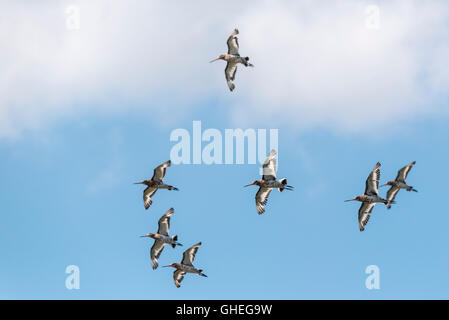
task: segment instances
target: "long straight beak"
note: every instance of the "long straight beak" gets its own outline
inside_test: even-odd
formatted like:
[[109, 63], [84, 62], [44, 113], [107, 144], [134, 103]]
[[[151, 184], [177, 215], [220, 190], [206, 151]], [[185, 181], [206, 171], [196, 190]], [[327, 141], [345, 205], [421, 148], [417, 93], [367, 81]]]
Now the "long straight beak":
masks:
[[346, 202], [355, 201], [355, 197], [354, 199], [345, 200], [344, 202]]
[[164, 267], [171, 267], [171, 265], [167, 265], [165, 266], [161, 266]]
[[255, 184], [249, 184], [242, 187], [247, 187]]
[[220, 59], [221, 58], [217, 58], [212, 60], [209, 62], [211, 63]]
[[387, 186], [389, 184], [384, 184], [379, 187], [382, 187]]
[[133, 183], [136, 184], [143, 184], [143, 182], [135, 182], [137, 183]]
[[150, 237], [147, 235], [142, 235], [144, 236], [139, 236], [142, 237]]

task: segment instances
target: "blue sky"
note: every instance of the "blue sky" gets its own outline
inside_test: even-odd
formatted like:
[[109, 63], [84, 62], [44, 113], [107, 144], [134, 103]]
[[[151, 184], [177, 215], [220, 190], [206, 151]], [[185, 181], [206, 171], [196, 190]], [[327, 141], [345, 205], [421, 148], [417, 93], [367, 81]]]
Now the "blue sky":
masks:
[[[64, 23], [64, 4], [55, 8], [50, 1], [35, 11], [42, 14], [44, 25], [29, 29], [26, 22], [37, 17], [15, 3], [1, 5], [18, 17], [19, 24], [11, 22], [12, 35], [1, 37], [12, 44], [1, 61], [10, 69], [0, 80], [4, 87], [0, 108], [0, 193], [3, 206], [0, 239], [0, 299], [44, 299], [447, 299], [449, 258], [446, 252], [448, 216], [444, 204], [447, 175], [441, 168], [449, 162], [448, 66], [437, 59], [449, 46], [446, 39], [449, 8], [443, 1], [423, 6], [413, 1], [405, 10], [402, 4], [378, 2], [383, 22], [372, 47], [364, 51], [363, 41], [346, 50], [344, 40], [328, 46], [335, 56], [316, 47], [303, 48], [297, 37], [318, 43], [347, 34], [352, 28], [338, 24], [333, 29], [307, 18], [334, 13], [342, 19], [363, 11], [366, 2], [351, 1], [342, 8], [329, 2], [327, 9], [304, 0], [295, 16], [285, 2], [275, 8], [269, 0], [260, 9], [245, 7], [229, 21], [218, 6], [207, 17], [201, 4], [181, 17], [182, 3], [164, 21], [135, 19], [146, 12], [155, 17], [174, 8], [154, 4], [141, 8], [132, 1], [128, 11], [121, 5], [107, 7], [102, 1], [93, 6], [84, 1], [74, 2], [81, 10], [81, 26], [78, 32], [54, 27], [57, 21]], [[167, 170], [166, 182], [180, 188], [180, 192], [158, 191], [148, 212], [143, 209], [142, 188], [131, 183], [151, 177], [153, 168], [170, 158], [170, 133], [177, 128], [191, 129], [193, 120], [201, 120], [203, 128], [250, 128], [279, 129], [279, 177], [287, 177], [295, 192], [272, 192], [264, 215], [258, 216], [253, 199], [257, 190], [242, 186], [258, 178], [259, 165], [174, 165]], [[377, 205], [364, 232], [359, 232], [357, 222], [359, 204], [342, 202], [363, 192], [366, 176], [378, 160], [382, 163], [381, 183], [395, 178], [398, 169], [415, 159], [417, 163], [407, 178], [419, 193], [400, 192], [392, 209]], [[194, 264], [210, 277], [186, 276], [179, 290], [173, 285], [172, 269], [151, 269], [148, 253], [153, 241], [138, 236], [157, 230], [157, 220], [170, 206], [175, 208], [170, 232], [177, 235], [184, 248], [165, 248], [160, 260], [160, 266], [181, 260], [183, 249], [202, 241]], [[225, 40], [234, 26], [239, 26], [241, 52], [250, 56], [256, 67], [237, 71], [236, 91], [229, 94], [223, 75], [224, 64], [210, 65], [206, 62], [226, 49]], [[206, 38], [181, 58], [153, 61], [160, 57], [147, 37], [130, 38], [139, 30], [149, 32], [159, 25], [171, 25], [169, 30], [161, 28], [162, 53], [186, 48], [188, 42]], [[279, 71], [268, 65], [275, 48], [255, 37], [257, 30], [268, 30], [262, 17], [272, 14], [276, 47], [284, 45], [286, 67]], [[65, 267], [76, 264], [80, 269], [80, 290], [66, 290]], [[367, 290], [365, 268], [371, 264], [380, 267], [380, 290]], [[191, 34], [175, 43], [165, 36], [184, 28], [190, 16], [196, 17]], [[39, 44], [33, 53], [22, 40], [13, 39], [13, 35], [30, 35]], [[439, 24], [439, 29], [423, 30], [413, 12], [421, 12], [421, 20]], [[125, 45], [114, 44], [108, 40], [116, 30]], [[344, 60], [345, 53], [358, 51], [360, 56]], [[315, 56], [319, 63], [306, 68], [308, 58]], [[94, 14], [101, 15], [101, 23], [88, 18]], [[349, 38], [357, 40], [364, 25]], [[388, 22], [403, 18], [394, 29]], [[291, 60], [295, 52], [305, 60]], [[430, 43], [435, 50], [417, 46]]]

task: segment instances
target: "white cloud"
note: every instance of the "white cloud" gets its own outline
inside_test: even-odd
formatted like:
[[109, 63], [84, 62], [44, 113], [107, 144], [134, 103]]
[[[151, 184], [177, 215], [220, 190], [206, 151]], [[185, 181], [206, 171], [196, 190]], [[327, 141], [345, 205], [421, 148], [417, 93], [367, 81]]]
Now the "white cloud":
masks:
[[[238, 124], [249, 125], [257, 121], [300, 128], [321, 127], [342, 131], [358, 131], [366, 127], [372, 129], [399, 123], [398, 119], [412, 120], [419, 116], [445, 112], [432, 105], [448, 95], [449, 71], [447, 60], [449, 49], [449, 3], [445, 1], [379, 1], [380, 17], [379, 30], [365, 28], [366, 6], [373, 3], [362, 1], [329, 2], [303, 1], [299, 3], [275, 1], [241, 3], [233, 0], [216, 4], [206, 1], [188, 2], [151, 2], [133, 1], [119, 2], [82, 0], [58, 4], [47, 2], [36, 5], [26, 5], [15, 2], [3, 2], [0, 6], [0, 41], [5, 44], [0, 53], [0, 138], [15, 136], [28, 129], [39, 128], [76, 112], [147, 112], [153, 118], [175, 121], [208, 98], [217, 96], [230, 106], [230, 115]], [[241, 54], [249, 55], [256, 68], [237, 71], [236, 91], [229, 93], [224, 78], [224, 63], [208, 64], [209, 60], [226, 50], [225, 39], [234, 27], [239, 27]], [[70, 4], [80, 7], [80, 30], [66, 29], [66, 9]]]

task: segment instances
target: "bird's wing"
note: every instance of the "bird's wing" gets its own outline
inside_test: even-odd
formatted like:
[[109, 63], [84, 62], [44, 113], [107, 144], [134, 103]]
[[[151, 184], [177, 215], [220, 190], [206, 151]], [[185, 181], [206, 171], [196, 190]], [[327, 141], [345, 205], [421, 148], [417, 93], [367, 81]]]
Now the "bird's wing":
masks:
[[154, 169], [154, 173], [152, 179], [154, 181], [162, 181], [165, 175], [167, 166], [168, 167], [170, 167], [171, 163], [170, 159]]
[[267, 181], [270, 180], [276, 180], [277, 164], [277, 162], [275, 158], [276, 154], [276, 150], [271, 150], [270, 154], [268, 156], [263, 165], [263, 175], [262, 179]]
[[151, 197], [156, 193], [157, 189], [157, 188], [152, 187], [147, 187], [144, 191], [143, 193], [143, 197], [145, 209], [148, 209], [152, 203], [152, 201]]
[[380, 168], [381, 164], [378, 162], [373, 169], [367, 179], [366, 182], [365, 194], [368, 195], [378, 195], [378, 191], [380, 176]]
[[185, 251], [184, 251], [183, 255], [182, 264], [192, 266], [193, 264], [194, 259], [199, 247], [201, 244], [201, 242], [199, 242], [191, 247]]
[[233, 91], [235, 87], [235, 86], [232, 82], [235, 78], [235, 74], [237, 70], [237, 63], [228, 61], [225, 70], [225, 75], [228, 86], [231, 92], [232, 91]]
[[235, 78], [235, 74], [237, 70], [237, 63], [235, 62], [227, 62], [227, 64], [225, 70], [225, 76], [227, 81], [233, 81]]
[[404, 167], [398, 171], [398, 176], [397, 174], [396, 180], [400, 181], [404, 183], [405, 183], [407, 177], [409, 172], [414, 165], [415, 165], [416, 161], [414, 161]]
[[370, 213], [371, 213], [375, 205], [375, 203], [373, 203], [363, 202], [360, 208], [358, 213], [358, 217], [359, 227], [360, 231], [364, 231], [364, 227], [368, 222], [370, 217]]
[[255, 197], [256, 204], [256, 208], [258, 212], [258, 214], [261, 214], [265, 212], [265, 210], [264, 206], [266, 205], [267, 201], [272, 189], [271, 188], [261, 187], [260, 187]]
[[174, 213], [174, 209], [172, 208], [171, 208], [159, 219], [158, 224], [158, 234], [164, 235], [167, 236], [169, 235], [170, 223], [170, 218], [173, 213]]
[[155, 240], [153, 245], [151, 248], [150, 253], [152, 268], [155, 269], [158, 267], [158, 260], [163, 250], [164, 246], [164, 242], [163, 242], [159, 240]]
[[234, 30], [230, 36], [229, 37], [227, 41], [228, 50], [228, 54], [233, 54], [231, 55], [237, 54], [238, 56], [239, 52], [239, 47], [237, 35], [240, 32], [236, 29], [234, 29]]
[[401, 189], [395, 186], [393, 186], [388, 190], [387, 195], [387, 199], [386, 199], [388, 202], [387, 207], [390, 208], [391, 206], [390, 204], [393, 202], [396, 196], [400, 190]]
[[179, 288], [180, 286], [180, 284], [184, 278], [184, 276], [186, 273], [187, 272], [177, 269], [179, 270], [174, 271], [174, 272], [173, 276], [176, 287]]

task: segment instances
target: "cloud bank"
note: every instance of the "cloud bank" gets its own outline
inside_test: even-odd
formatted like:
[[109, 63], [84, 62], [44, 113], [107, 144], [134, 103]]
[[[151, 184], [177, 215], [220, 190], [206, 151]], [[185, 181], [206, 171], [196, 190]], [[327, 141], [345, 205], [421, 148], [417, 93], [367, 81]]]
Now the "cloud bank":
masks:
[[[449, 95], [449, 69], [447, 61], [449, 52], [449, 3], [445, 1], [344, 1], [299, 1], [295, 3], [285, 1], [245, 2], [230, 0], [225, 3], [198, 1], [194, 3], [125, 1], [121, 2], [79, 0], [59, 3], [41, 1], [39, 5], [11, 1], [0, 4], [0, 39], [4, 45], [0, 55], [0, 138], [19, 136], [25, 131], [46, 126], [77, 113], [146, 112], [154, 119], [175, 122], [211, 99], [215, 99], [228, 106], [230, 119], [237, 125], [248, 126], [267, 122], [276, 126], [287, 126], [300, 130], [317, 127], [337, 131], [354, 132], [391, 126], [426, 115], [439, 115], [447, 112], [443, 103]], [[208, 64], [209, 60], [226, 51], [226, 38], [234, 27], [239, 27], [241, 53], [249, 56], [256, 67], [252, 69], [239, 68], [236, 77], [236, 91], [229, 93], [224, 78], [224, 64]], [[73, 21], [78, 15], [79, 28], [73, 29]]]

